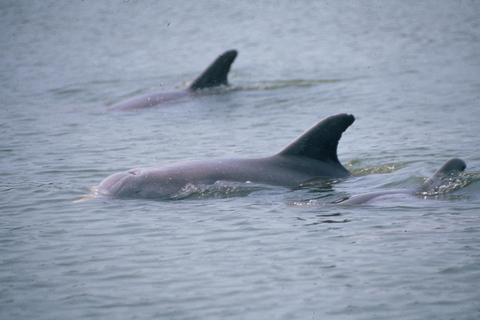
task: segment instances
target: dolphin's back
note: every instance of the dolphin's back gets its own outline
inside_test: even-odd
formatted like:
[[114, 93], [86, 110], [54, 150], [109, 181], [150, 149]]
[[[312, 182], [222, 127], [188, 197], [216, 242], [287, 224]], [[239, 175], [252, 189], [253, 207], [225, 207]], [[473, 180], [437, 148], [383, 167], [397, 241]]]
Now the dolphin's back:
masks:
[[443, 165], [429, 178], [419, 187], [412, 189], [401, 189], [380, 191], [357, 195], [352, 196], [346, 199], [341, 199], [335, 202], [344, 205], [352, 205], [365, 204], [380, 197], [385, 196], [402, 194], [413, 195], [424, 195], [424, 193], [430, 192], [439, 186], [442, 182], [442, 178], [447, 175], [457, 172], [463, 172], [466, 167], [466, 163], [462, 160], [458, 158], [454, 158], [449, 160]]
[[129, 198], [151, 198], [162, 199], [173, 198], [188, 186], [210, 185], [220, 181], [263, 184], [289, 187], [293, 187], [321, 179], [342, 178], [347, 176], [351, 173], [339, 163], [337, 155], [337, 146], [342, 134], [354, 121], [354, 116], [345, 114], [338, 114], [326, 118], [318, 123], [276, 155], [262, 158], [246, 159], [212, 159], [182, 162], [146, 168], [139, 168], [112, 175], [100, 183], [99, 188], [107, 193], [116, 197]]
[[227, 78], [229, 70], [237, 55], [237, 50], [229, 50], [217, 57], [217, 58], [203, 73], [198, 76], [188, 88], [178, 90], [144, 94], [145, 95], [136, 96], [112, 105], [107, 109], [112, 110], [129, 110], [149, 108], [160, 105], [162, 105], [186, 98], [190, 97], [190, 93], [192, 93], [199, 89], [210, 88], [228, 84]]

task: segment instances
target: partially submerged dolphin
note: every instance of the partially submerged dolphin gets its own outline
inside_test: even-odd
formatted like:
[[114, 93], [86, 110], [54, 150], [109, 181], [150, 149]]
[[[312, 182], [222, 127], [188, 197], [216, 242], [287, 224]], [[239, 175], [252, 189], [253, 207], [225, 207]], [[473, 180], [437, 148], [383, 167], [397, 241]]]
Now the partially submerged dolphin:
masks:
[[214, 88], [222, 86], [229, 86], [227, 76], [231, 66], [238, 54], [236, 50], [229, 50], [222, 54], [201, 74], [192, 82], [188, 88], [173, 91], [152, 93], [147, 94], [134, 97], [115, 104], [109, 107], [109, 110], [127, 110], [148, 108], [190, 96], [194, 96], [202, 91], [202, 89]]
[[175, 163], [168, 165], [134, 169], [124, 172], [113, 174], [102, 181], [98, 187], [98, 192], [120, 198], [172, 199], [178, 197], [183, 191], [192, 186], [212, 185], [219, 181], [262, 184], [278, 186], [294, 187], [315, 179], [343, 178], [349, 176], [350, 172], [342, 166], [338, 159], [337, 152], [337, 147], [342, 134], [354, 121], [354, 116], [347, 114], [336, 114], [323, 119], [275, 155], [263, 158], [247, 159], [214, 159]]
[[418, 195], [427, 194], [440, 186], [442, 182], [442, 179], [450, 174], [457, 172], [462, 172], [466, 169], [466, 164], [462, 159], [454, 158], [449, 160], [436, 171], [430, 178], [426, 179], [424, 183], [417, 188], [409, 189], [401, 189], [381, 191], [357, 195], [334, 202], [338, 204], [349, 205], [367, 204], [370, 202], [378, 198], [386, 196], [406, 194], [407, 195]]

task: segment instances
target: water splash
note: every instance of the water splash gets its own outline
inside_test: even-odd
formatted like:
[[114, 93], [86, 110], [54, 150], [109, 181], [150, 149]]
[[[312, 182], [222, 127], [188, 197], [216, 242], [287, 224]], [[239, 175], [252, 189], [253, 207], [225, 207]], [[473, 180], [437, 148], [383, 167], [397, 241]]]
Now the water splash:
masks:
[[419, 192], [414, 194], [425, 199], [437, 199], [441, 196], [448, 194], [460, 189], [464, 188], [468, 185], [474, 182], [479, 180], [479, 176], [475, 175], [462, 173], [463, 174], [451, 174], [441, 177], [434, 187], [424, 191]]

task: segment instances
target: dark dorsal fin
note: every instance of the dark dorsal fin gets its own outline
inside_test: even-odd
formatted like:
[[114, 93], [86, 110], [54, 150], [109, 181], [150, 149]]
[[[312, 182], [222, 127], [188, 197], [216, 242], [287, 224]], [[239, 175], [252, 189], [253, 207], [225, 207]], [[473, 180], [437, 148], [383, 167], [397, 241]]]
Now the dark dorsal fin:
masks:
[[353, 115], [345, 114], [336, 114], [328, 117], [322, 120], [315, 125], [282, 150], [278, 155], [286, 155], [303, 156], [327, 162], [332, 162], [340, 164], [337, 154], [337, 147], [343, 132], [353, 123], [355, 119]]
[[190, 90], [194, 90], [224, 85], [228, 85], [227, 76], [231, 66], [237, 55], [237, 50], [229, 50], [221, 55], [201, 74], [197, 77], [189, 87]]
[[449, 160], [444, 164], [435, 172], [433, 176], [435, 177], [441, 174], [448, 174], [456, 171], [460, 172], [464, 171], [466, 167], [466, 163], [462, 160], [458, 158], [453, 158]]

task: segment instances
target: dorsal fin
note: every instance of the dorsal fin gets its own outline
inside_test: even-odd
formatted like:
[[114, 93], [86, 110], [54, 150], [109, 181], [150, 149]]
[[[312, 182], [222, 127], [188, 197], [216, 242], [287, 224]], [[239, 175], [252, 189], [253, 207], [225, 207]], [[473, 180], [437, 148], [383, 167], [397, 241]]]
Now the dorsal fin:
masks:
[[189, 87], [190, 90], [194, 90], [224, 85], [228, 85], [227, 76], [231, 66], [237, 55], [237, 50], [229, 50], [222, 54], [201, 74], [195, 79]]
[[323, 119], [283, 149], [278, 155], [288, 155], [303, 156], [327, 162], [332, 162], [340, 164], [337, 154], [337, 147], [342, 134], [355, 120], [354, 116], [349, 114], [336, 114]]
[[458, 158], [453, 158], [449, 160], [444, 164], [435, 172], [433, 176], [437, 176], [441, 174], [446, 174], [451, 173], [455, 171], [463, 172], [464, 171], [466, 167], [466, 163], [462, 160]]
[[466, 167], [466, 163], [462, 160], [458, 158], [452, 158], [442, 165], [432, 176], [425, 180], [425, 181], [417, 190], [425, 190], [436, 186], [439, 184], [443, 177], [451, 173], [458, 172], [463, 172]]

